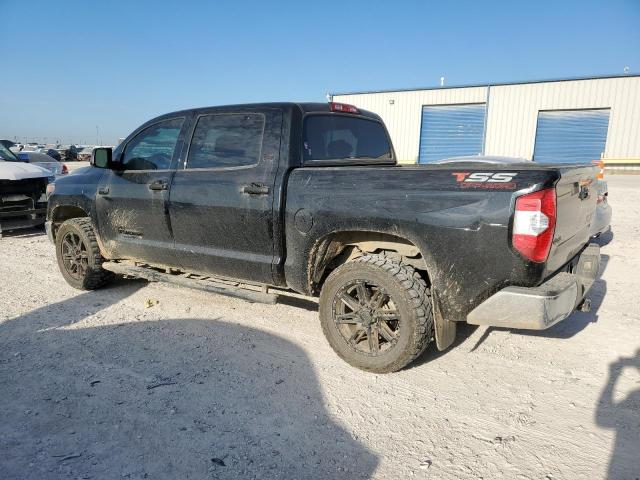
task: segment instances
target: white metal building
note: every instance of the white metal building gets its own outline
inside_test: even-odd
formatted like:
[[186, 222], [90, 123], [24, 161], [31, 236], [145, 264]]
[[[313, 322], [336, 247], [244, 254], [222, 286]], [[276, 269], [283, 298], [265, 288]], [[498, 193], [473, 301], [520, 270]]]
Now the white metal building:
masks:
[[387, 125], [399, 160], [404, 163], [425, 163], [447, 157], [478, 154], [520, 157], [538, 161], [562, 161], [577, 162], [604, 159], [607, 164], [640, 165], [640, 75], [616, 76], [502, 84], [334, 94], [331, 101], [348, 103], [379, 114]]

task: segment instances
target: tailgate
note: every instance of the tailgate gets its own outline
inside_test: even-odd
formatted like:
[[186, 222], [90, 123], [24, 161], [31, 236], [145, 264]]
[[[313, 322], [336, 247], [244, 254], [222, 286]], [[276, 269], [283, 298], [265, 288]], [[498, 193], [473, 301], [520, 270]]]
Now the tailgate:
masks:
[[561, 176], [556, 185], [557, 218], [553, 241], [547, 263], [547, 271], [552, 272], [558, 270], [574, 257], [588, 242], [590, 226], [594, 218], [597, 199], [597, 169], [593, 166], [586, 166], [559, 167]]

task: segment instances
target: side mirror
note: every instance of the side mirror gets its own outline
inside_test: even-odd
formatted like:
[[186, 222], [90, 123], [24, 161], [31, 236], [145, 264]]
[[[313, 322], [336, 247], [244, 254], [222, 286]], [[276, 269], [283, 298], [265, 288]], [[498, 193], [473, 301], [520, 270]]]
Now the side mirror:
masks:
[[97, 168], [101, 168], [106, 169], [112, 168], [112, 148], [107, 148], [101, 147], [94, 149], [90, 162], [91, 165]]

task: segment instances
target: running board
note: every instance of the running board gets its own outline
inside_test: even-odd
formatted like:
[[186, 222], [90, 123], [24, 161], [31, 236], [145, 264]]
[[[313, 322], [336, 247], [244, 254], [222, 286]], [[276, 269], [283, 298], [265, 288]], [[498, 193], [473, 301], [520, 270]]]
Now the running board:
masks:
[[191, 274], [178, 274], [164, 273], [152, 268], [135, 265], [119, 262], [104, 262], [101, 267], [117, 274], [146, 279], [151, 282], [169, 283], [185, 287], [238, 298], [257, 303], [273, 304], [277, 303], [278, 295], [268, 292], [264, 286], [262, 291], [256, 290], [252, 290], [249, 285], [245, 286], [238, 282], [233, 282], [212, 277], [207, 277]]

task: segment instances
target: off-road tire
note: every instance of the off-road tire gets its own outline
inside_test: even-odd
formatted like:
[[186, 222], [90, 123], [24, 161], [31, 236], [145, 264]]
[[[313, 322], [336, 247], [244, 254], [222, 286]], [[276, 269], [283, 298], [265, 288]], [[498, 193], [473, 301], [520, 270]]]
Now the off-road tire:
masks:
[[[102, 268], [103, 259], [96, 238], [91, 220], [86, 217], [81, 217], [68, 220], [63, 223], [58, 230], [56, 236], [56, 255], [59, 268], [66, 282], [73, 287], [82, 290], [94, 290], [102, 287], [112, 280], [114, 276], [113, 273]], [[67, 269], [63, 257], [63, 243], [68, 234], [75, 234], [79, 239], [86, 253], [87, 269], [75, 275]]]
[[[434, 325], [430, 291], [424, 279], [414, 268], [382, 254], [366, 254], [336, 268], [327, 278], [321, 290], [319, 306], [320, 319], [324, 335], [335, 352], [345, 361], [353, 366], [366, 371], [377, 373], [390, 373], [401, 369], [416, 359], [425, 349], [433, 337]], [[382, 287], [392, 299], [400, 318], [398, 322], [398, 336], [390, 350], [376, 356], [366, 353], [358, 352], [340, 332], [334, 317], [335, 307], [338, 297], [346, 285], [361, 280]]]

